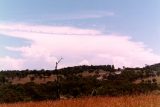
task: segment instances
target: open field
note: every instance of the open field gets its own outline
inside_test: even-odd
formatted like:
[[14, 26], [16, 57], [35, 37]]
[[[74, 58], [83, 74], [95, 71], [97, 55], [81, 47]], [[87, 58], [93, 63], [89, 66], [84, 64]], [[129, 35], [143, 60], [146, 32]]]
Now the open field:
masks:
[[133, 96], [115, 97], [95, 97], [75, 99], [64, 100], [56, 101], [51, 101], [33, 102], [24, 103], [6, 104], [0, 104], [0, 107], [160, 107], [160, 96], [158, 95], [150, 95], [144, 96], [146, 95], [141, 95], [139, 96]]

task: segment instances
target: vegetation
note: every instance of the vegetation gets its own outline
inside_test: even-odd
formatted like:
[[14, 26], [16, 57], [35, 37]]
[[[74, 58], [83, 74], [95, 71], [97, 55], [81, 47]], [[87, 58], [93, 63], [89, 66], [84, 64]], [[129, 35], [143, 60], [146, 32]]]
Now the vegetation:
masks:
[[131, 96], [113, 97], [91, 97], [87, 98], [73, 99], [64, 100], [52, 101], [32, 102], [24, 103], [6, 104], [0, 104], [0, 107], [159, 107], [160, 104], [159, 99], [160, 101], [160, 96], [152, 95], [150, 95], [146, 96], [142, 95], [140, 96]]
[[[103, 65], [101, 66], [78, 66], [65, 68], [57, 70], [38, 70], [40, 71], [34, 70], [12, 71], [0, 71], [0, 103], [7, 103], [23, 101], [23, 102], [30, 101], [53, 100], [59, 99], [59, 97], [65, 99], [72, 98], [77, 98], [91, 96], [119, 96], [146, 94], [153, 92], [155, 90], [159, 90], [159, 83], [156, 79], [159, 75], [158, 64], [155, 70], [153, 66], [147, 66], [143, 68], [131, 68], [115, 69], [113, 65]], [[59, 80], [57, 85], [56, 73], [57, 75]], [[28, 80], [22, 83], [18, 83], [23, 81], [28, 78]], [[59, 96], [57, 94], [57, 89], [59, 92]], [[135, 82], [138, 80], [140, 82]], [[153, 79], [148, 79], [151, 78]]]

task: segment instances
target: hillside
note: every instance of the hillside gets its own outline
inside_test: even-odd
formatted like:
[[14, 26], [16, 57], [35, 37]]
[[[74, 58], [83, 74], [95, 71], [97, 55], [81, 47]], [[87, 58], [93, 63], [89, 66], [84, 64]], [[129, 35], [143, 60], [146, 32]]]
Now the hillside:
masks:
[[152, 70], [156, 71], [160, 71], [160, 63], [156, 63], [158, 64], [154, 64], [149, 66]]
[[68, 75], [75, 75], [84, 77], [95, 76], [98, 78], [98, 77], [102, 77], [104, 75], [108, 75], [109, 73], [112, 69], [110, 65], [102, 65], [100, 66], [79, 66], [63, 68], [56, 71], [57, 70], [43, 70], [45, 69], [39, 70], [25, 70], [19, 71], [15, 70], [11, 71], [1, 71], [0, 74], [0, 79], [2, 83], [4, 82], [8, 82], [12, 84], [24, 84], [29, 82], [33, 82], [38, 84], [50, 82], [48, 81], [55, 81], [56, 79], [57, 71], [58, 73], [58, 75], [62, 77], [66, 77]]
[[[159, 90], [159, 79], [158, 81], [160, 71], [153, 70], [154, 66], [147, 66], [143, 68], [131, 68], [115, 69], [113, 65], [102, 65], [98, 66], [81, 66], [69, 67], [57, 70], [34, 70], [12, 71], [0, 71], [0, 103], [7, 102], [32, 101], [53, 100], [62, 98], [65, 99], [72, 98], [76, 98], [90, 96], [121, 96], [128, 95], [147, 94], [157, 90]], [[156, 68], [157, 70], [157, 65]]]
[[[49, 82], [54, 81], [57, 79], [57, 73], [58, 71], [58, 75], [62, 78], [62, 77], [64, 78], [68, 75], [75, 75], [85, 77], [91, 77], [89, 76], [95, 77], [100, 80], [106, 80], [110, 73], [114, 75], [122, 73], [122, 71], [137, 72], [143, 77], [140, 79], [137, 78], [138, 81], [142, 80], [142, 78], [145, 80], [157, 78], [158, 82], [160, 82], [159, 80], [160, 70], [160, 64], [155, 64], [150, 66], [147, 65], [146, 67], [142, 68], [132, 68], [118, 69], [114, 69], [114, 65], [113, 67], [113, 69], [111, 65], [92, 66], [79, 66], [63, 68], [58, 70], [59, 71], [51, 70], [43, 70], [45, 69], [39, 70], [25, 70], [19, 71], [15, 70], [11, 71], [1, 71], [0, 74], [0, 82], [3, 83], [8, 82], [12, 84], [24, 84], [29, 82], [33, 82], [37, 84], [45, 83]], [[147, 78], [150, 77], [152, 78]], [[144, 72], [145, 70], [145, 74]]]

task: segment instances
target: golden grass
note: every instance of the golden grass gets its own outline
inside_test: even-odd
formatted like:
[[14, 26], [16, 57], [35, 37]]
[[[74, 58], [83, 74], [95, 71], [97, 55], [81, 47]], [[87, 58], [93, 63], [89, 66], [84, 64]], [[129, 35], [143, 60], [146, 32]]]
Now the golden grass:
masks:
[[133, 96], [115, 97], [93, 97], [87, 98], [73, 99], [65, 100], [55, 101], [51, 101], [33, 102], [24, 103], [8, 104], [0, 104], [0, 107], [160, 107], [160, 96], [156, 95], [150, 95], [144, 96], [146, 95], [142, 95], [138, 96]]

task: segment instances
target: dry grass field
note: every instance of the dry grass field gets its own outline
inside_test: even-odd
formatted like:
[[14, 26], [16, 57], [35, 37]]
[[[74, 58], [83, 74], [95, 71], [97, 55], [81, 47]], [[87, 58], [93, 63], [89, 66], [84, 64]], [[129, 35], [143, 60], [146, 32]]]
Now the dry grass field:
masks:
[[56, 101], [51, 101], [33, 102], [24, 103], [6, 104], [0, 104], [0, 107], [160, 107], [160, 96], [158, 95], [150, 95], [144, 96], [146, 95], [141, 95], [139, 96], [133, 96], [115, 97], [92, 97], [88, 98], [72, 99]]

